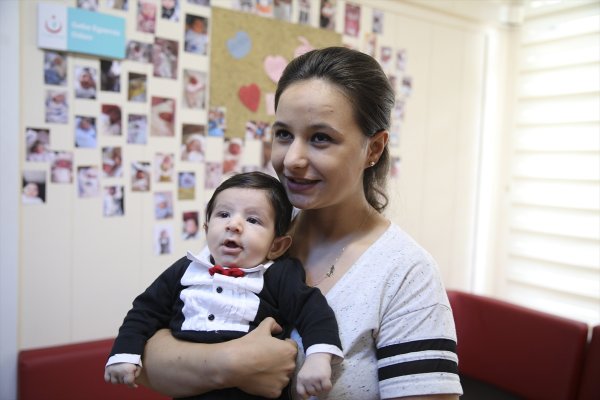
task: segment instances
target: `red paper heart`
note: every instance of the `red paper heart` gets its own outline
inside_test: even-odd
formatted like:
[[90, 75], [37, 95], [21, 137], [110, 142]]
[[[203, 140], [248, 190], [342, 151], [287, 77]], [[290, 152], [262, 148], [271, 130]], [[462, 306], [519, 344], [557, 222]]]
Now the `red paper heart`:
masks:
[[238, 90], [238, 95], [242, 103], [250, 110], [254, 112], [258, 110], [260, 99], [260, 88], [254, 83], [249, 85], [240, 87], [239, 92]]

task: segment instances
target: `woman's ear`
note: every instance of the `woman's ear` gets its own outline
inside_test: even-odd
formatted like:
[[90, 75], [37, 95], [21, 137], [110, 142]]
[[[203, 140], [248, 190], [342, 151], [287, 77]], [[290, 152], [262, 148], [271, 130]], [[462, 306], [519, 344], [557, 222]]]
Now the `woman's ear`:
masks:
[[369, 138], [367, 162], [368, 164], [372, 162], [374, 163], [373, 165], [377, 163], [387, 144], [389, 139], [389, 132], [386, 130], [381, 130]]
[[289, 248], [291, 246], [292, 240], [291, 236], [286, 235], [284, 236], [280, 236], [275, 238], [267, 255], [267, 259], [274, 260], [282, 256]]

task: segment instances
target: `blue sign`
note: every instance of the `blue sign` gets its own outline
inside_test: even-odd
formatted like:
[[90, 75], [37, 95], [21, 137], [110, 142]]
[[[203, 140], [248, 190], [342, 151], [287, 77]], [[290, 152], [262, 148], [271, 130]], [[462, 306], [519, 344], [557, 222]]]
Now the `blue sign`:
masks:
[[44, 48], [95, 55], [111, 58], [121, 59], [125, 57], [125, 19], [123, 18], [77, 8], [66, 7], [59, 4], [44, 4], [40, 3], [38, 11], [38, 46]]

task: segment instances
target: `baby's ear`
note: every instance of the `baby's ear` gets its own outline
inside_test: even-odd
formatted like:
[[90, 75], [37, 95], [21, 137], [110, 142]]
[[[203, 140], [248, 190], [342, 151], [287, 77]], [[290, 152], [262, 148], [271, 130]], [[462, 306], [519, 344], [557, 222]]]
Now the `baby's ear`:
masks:
[[291, 236], [287, 235], [285, 236], [280, 236], [275, 238], [267, 255], [267, 259], [274, 260], [282, 256], [289, 248], [291, 246], [292, 240]]

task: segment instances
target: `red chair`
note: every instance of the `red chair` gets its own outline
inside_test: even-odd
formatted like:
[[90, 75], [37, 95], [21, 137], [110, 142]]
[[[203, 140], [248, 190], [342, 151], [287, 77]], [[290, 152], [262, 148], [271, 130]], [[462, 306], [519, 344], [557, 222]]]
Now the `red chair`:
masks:
[[141, 386], [136, 389], [132, 389], [124, 385], [114, 385], [104, 382], [103, 375], [104, 367], [114, 339], [109, 339], [89, 342], [21, 351], [18, 358], [18, 400], [38, 400], [42, 399], [59, 400], [164, 400], [168, 398]]
[[600, 399], [600, 325], [593, 327], [591, 341], [587, 349], [586, 356], [578, 400], [596, 400]]
[[[585, 323], [558, 317], [499, 300], [458, 291], [448, 291], [449, 299], [453, 310], [458, 340], [457, 346], [460, 377], [487, 385], [506, 395], [493, 398], [523, 398], [531, 400], [575, 400], [577, 396], [587, 339], [588, 327]], [[488, 399], [493, 396], [471, 395], [465, 385], [463, 399], [481, 398]]]

